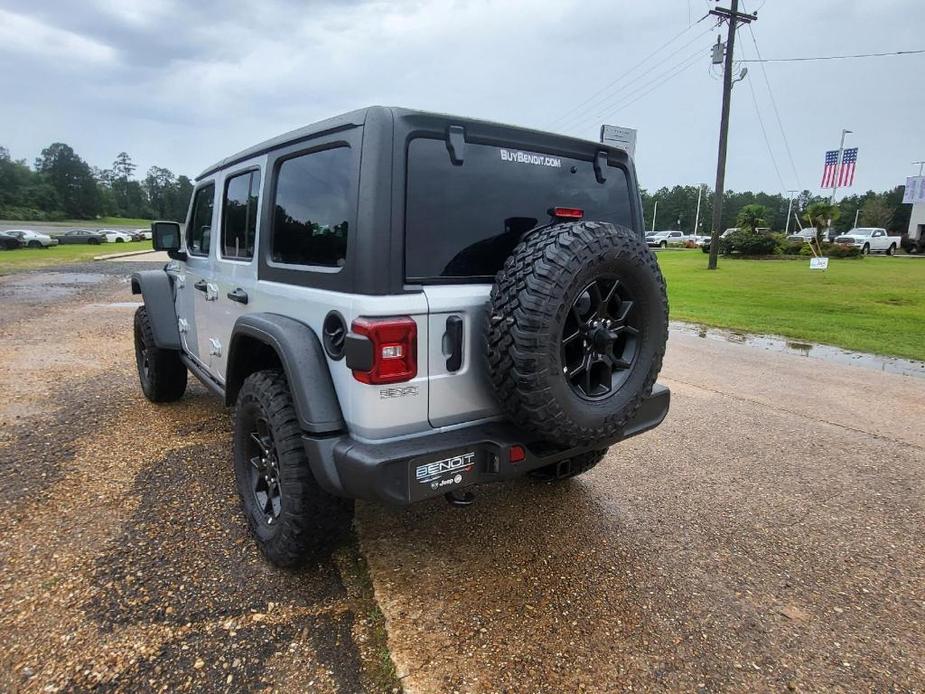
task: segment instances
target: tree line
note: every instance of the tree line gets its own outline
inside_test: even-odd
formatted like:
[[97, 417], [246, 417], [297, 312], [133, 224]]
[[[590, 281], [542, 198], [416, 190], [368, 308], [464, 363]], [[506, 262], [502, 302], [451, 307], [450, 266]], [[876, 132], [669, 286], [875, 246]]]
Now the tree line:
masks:
[[13, 160], [5, 147], [0, 146], [0, 219], [43, 221], [67, 219], [93, 219], [106, 216], [184, 221], [193, 187], [191, 179], [184, 175], [176, 175], [167, 168], [151, 166], [142, 180], [133, 177], [137, 167], [128, 153], [120, 151], [110, 169], [101, 169], [90, 165], [65, 143], [54, 143], [43, 149], [31, 168], [24, 160]]
[[[656, 200], [658, 205], [655, 221], [656, 230], [678, 230], [693, 233], [711, 233], [714, 192], [705, 185], [702, 192], [698, 230], [694, 230], [698, 191], [697, 186], [675, 186], [671, 188], [664, 187], [652, 193], [641, 191], [646, 229], [651, 229]], [[835, 204], [836, 211], [830, 215], [832, 226], [838, 233], [844, 233], [854, 226], [857, 212], [858, 225], [886, 228], [891, 234], [900, 235], [907, 231], [912, 205], [902, 205], [904, 186], [900, 185], [890, 190], [878, 193], [873, 191], [844, 197]], [[745, 207], [755, 205], [765, 208], [764, 221], [773, 231], [784, 231], [787, 227], [788, 198], [778, 194], [727, 191], [724, 198], [721, 230], [737, 226], [736, 220]], [[807, 217], [807, 212], [827, 208], [829, 198], [805, 190], [793, 198], [790, 221], [791, 232], [802, 227], [814, 226]], [[793, 217], [794, 212], [799, 218], [799, 225]]]

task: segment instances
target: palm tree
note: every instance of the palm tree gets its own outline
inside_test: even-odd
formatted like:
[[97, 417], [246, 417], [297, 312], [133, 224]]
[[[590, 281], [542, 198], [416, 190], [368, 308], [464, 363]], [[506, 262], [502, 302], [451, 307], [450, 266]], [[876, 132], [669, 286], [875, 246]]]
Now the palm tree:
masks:
[[808, 224], [816, 229], [816, 237], [817, 245], [822, 243], [824, 231], [834, 222], [838, 220], [840, 213], [838, 206], [825, 202], [815, 202], [808, 205], [804, 213], [804, 219]]

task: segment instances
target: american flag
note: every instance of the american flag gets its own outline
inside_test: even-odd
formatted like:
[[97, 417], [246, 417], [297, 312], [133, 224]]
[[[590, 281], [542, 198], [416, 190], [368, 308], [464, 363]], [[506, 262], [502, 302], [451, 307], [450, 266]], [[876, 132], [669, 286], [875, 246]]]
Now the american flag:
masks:
[[858, 148], [845, 149], [843, 153], [841, 167], [838, 167], [838, 151], [834, 150], [826, 152], [825, 163], [821, 186], [823, 188], [833, 188], [836, 182], [836, 169], [838, 169], [838, 179], [837, 183], [838, 187], [852, 186], [853, 182], [857, 158]]
[[858, 151], [857, 147], [845, 150], [842, 159], [842, 164], [840, 168], [838, 187], [844, 187], [851, 186], [853, 182]]

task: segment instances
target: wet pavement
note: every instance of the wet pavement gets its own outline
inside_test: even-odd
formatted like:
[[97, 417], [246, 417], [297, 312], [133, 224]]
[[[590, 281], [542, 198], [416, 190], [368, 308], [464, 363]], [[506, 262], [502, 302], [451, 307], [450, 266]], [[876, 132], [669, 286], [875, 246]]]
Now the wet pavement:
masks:
[[925, 383], [921, 380], [672, 331], [662, 380], [673, 389], [671, 414], [660, 428], [614, 447], [600, 465], [582, 478], [559, 484], [535, 484], [525, 480], [479, 490], [474, 506], [456, 510], [437, 500], [404, 510], [360, 506], [361, 543], [372, 570], [377, 599], [386, 617], [392, 656], [408, 691], [896, 691], [922, 691], [925, 686], [925, 416]]
[[358, 503], [357, 533], [296, 572], [274, 570], [257, 555], [239, 512], [231, 468], [229, 414], [196, 383], [180, 403], [157, 407], [143, 400], [135, 382], [129, 322], [137, 301], [129, 293], [126, 275], [138, 265], [100, 264], [0, 278], [0, 495], [6, 510], [0, 518], [0, 691], [130, 690], [453, 691], [922, 691], [925, 687], [925, 435], [925, 383], [922, 379], [691, 334], [674, 326], [662, 379], [673, 391], [672, 413], [660, 428], [616, 446], [597, 468], [570, 483], [544, 484], [523, 480], [478, 489], [475, 505], [461, 510], [435, 500], [402, 510]]

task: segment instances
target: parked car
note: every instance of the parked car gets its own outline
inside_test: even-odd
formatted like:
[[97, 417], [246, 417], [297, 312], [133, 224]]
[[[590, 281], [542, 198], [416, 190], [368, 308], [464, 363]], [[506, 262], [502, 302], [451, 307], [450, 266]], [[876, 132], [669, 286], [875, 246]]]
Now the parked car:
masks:
[[25, 242], [17, 236], [5, 231], [0, 231], [0, 249], [5, 250], [14, 250], [25, 246]]
[[118, 243], [129, 242], [133, 240], [131, 236], [126, 232], [109, 229], [99, 229], [97, 233], [103, 234], [109, 243]]
[[63, 233], [57, 237], [58, 241], [62, 244], [84, 244], [97, 245], [106, 242], [106, 238], [104, 234], [96, 231], [84, 229], [73, 229]]
[[[704, 253], [709, 253], [711, 245], [711, 236], [707, 236], [705, 240], [700, 245]], [[738, 228], [728, 228], [721, 233], [719, 238], [722, 239], [739, 230]]]
[[20, 229], [18, 230], [7, 230], [6, 233], [15, 236], [23, 241], [25, 246], [32, 248], [46, 248], [58, 245], [59, 241], [46, 234], [42, 234], [31, 230]]
[[529, 474], [554, 483], [583, 474], [605, 459], [607, 447], [659, 425], [669, 409], [669, 390], [656, 384], [667, 338], [667, 302], [664, 281], [652, 253], [643, 245], [639, 195], [632, 160], [623, 149], [592, 141], [472, 119], [373, 106], [297, 130], [220, 161], [197, 177], [185, 231], [176, 222], [155, 222], [153, 246], [172, 257], [164, 268], [133, 273], [132, 292], [144, 298], [134, 317], [135, 355], [141, 390], [150, 401], [165, 402], [182, 398], [190, 372], [233, 408], [232, 460], [244, 514], [262, 552], [277, 565], [299, 564], [342, 505], [335, 496], [404, 504], [445, 495], [453, 505], [472, 503], [471, 487]]
[[651, 234], [646, 234], [646, 242], [649, 247], [653, 247], [666, 248], [670, 245], [683, 245], [686, 241], [690, 240], [691, 236], [681, 231], [665, 230], [667, 231], [657, 231]]
[[148, 229], [136, 229], [131, 232], [135, 240], [152, 240], [152, 232]]
[[816, 229], [811, 227], [803, 228], [787, 236], [787, 240], [795, 242], [800, 241], [807, 242], [814, 241], [816, 237]]
[[845, 234], [835, 237], [835, 243], [846, 245], [860, 247], [862, 254], [867, 255], [873, 252], [882, 252], [892, 256], [899, 244], [899, 237], [890, 237], [884, 228], [864, 228], [854, 228]]

